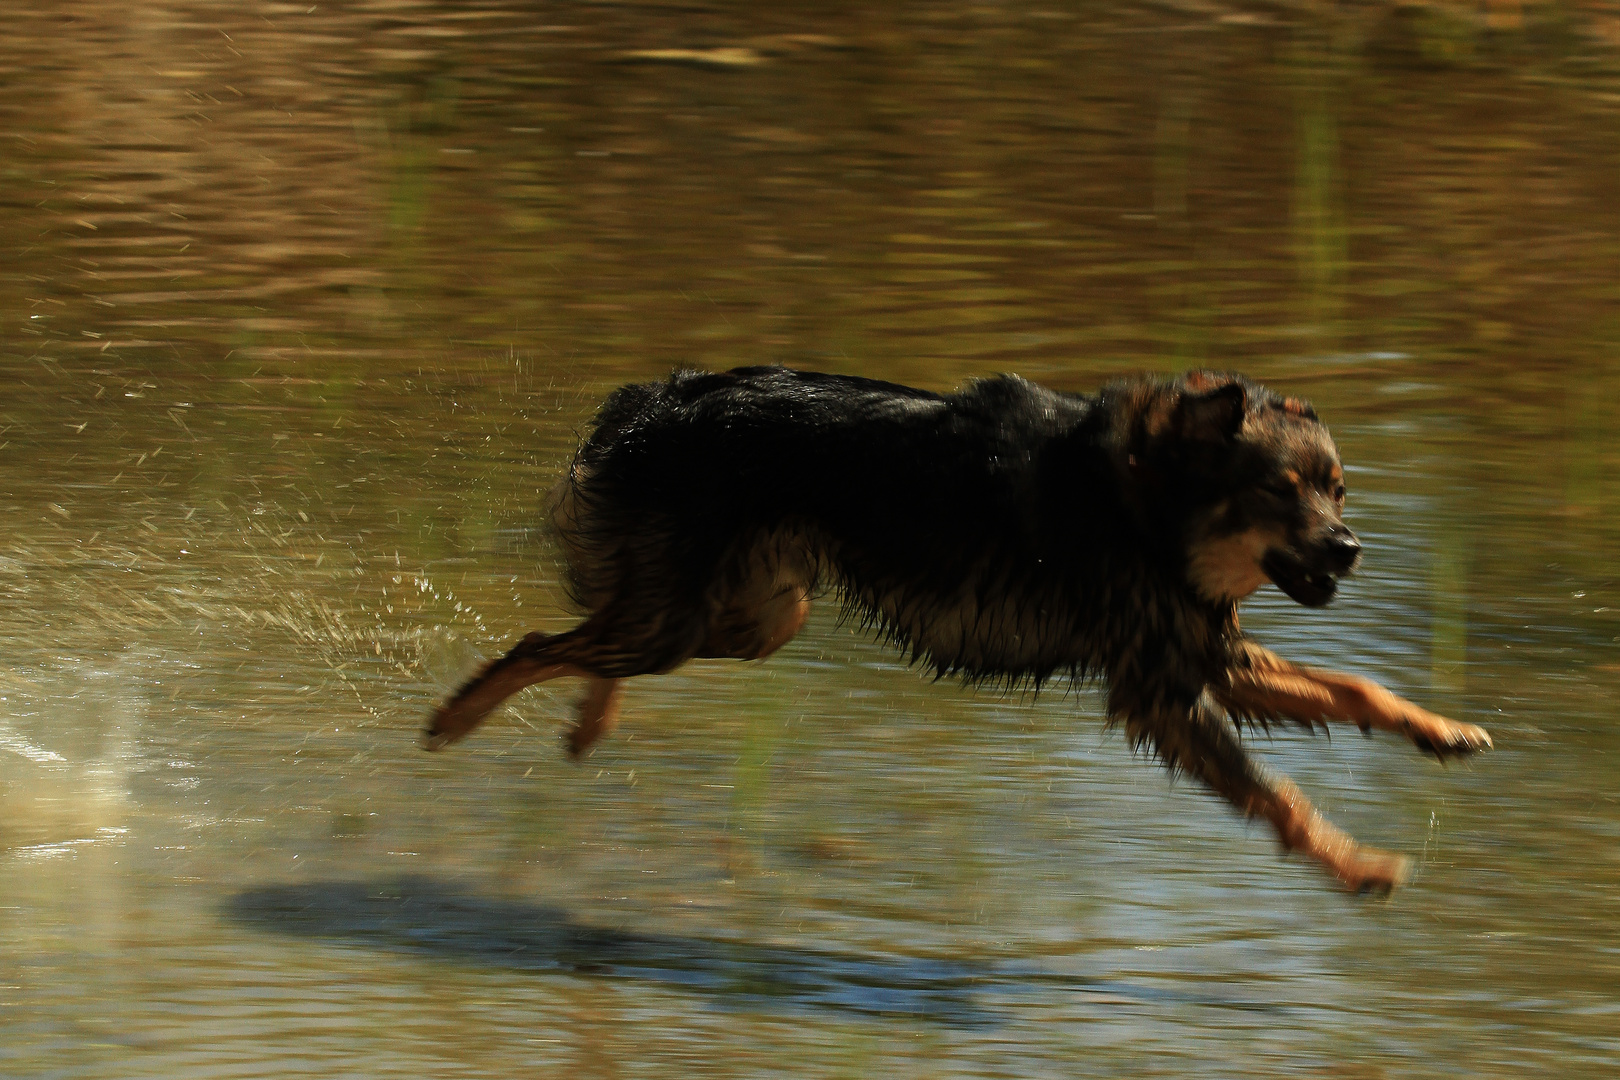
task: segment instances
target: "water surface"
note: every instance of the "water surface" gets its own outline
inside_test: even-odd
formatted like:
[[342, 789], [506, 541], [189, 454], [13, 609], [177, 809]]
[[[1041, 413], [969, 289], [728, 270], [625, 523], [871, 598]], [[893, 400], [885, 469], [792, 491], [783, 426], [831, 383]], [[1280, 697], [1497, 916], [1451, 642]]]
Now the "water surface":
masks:
[[[1620, 1056], [1620, 653], [1617, 269], [1620, 265], [1620, 19], [1606, 6], [1120, 4], [1060, 7], [527, 4], [79, 5], [10, 15], [0, 67], [0, 1071], [19, 1076], [433, 1075], [742, 1076], [1604, 1076]], [[768, 665], [704, 662], [630, 687], [624, 728], [581, 765], [559, 752], [572, 687], [534, 689], [454, 752], [428, 757], [412, 745], [421, 717], [462, 674], [524, 631], [570, 625], [537, 509], [597, 402], [621, 381], [748, 362], [780, 362], [945, 388], [1005, 370], [1078, 391], [1120, 372], [1230, 366], [1317, 402], [1344, 451], [1367, 566], [1327, 611], [1303, 612], [1266, 589], [1245, 624], [1287, 656], [1354, 669], [1494, 734], [1495, 752], [1445, 769], [1390, 740], [1281, 733], [1259, 748], [1355, 835], [1414, 856], [1417, 879], [1390, 903], [1355, 901], [1205, 795], [1170, 781], [1102, 730], [1093, 691], [1007, 698], [928, 682], [825, 609]]]

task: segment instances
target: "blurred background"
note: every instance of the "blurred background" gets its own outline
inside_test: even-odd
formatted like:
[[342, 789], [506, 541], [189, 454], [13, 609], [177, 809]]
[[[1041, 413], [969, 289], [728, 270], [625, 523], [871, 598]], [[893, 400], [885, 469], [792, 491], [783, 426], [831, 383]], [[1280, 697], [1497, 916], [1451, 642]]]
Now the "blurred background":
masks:
[[[1620, 587], [1620, 355], [1620, 5], [1610, 0], [833, 4], [438, 2], [67, 3], [8, 11], [0, 63], [0, 1069], [14, 1076], [764, 1076], [1608, 1076], [1620, 1054]], [[1416, 880], [1389, 903], [1352, 900], [1211, 798], [1131, 756], [1090, 690], [1004, 697], [926, 681], [822, 605], [804, 635], [764, 666], [708, 661], [630, 686], [622, 730], [579, 765], [559, 751], [573, 687], [530, 690], [466, 744], [431, 758], [413, 748], [421, 718], [461, 676], [525, 631], [571, 625], [537, 509], [596, 405], [615, 384], [759, 361], [875, 376], [943, 390], [1003, 370], [1076, 391], [1123, 372], [1229, 367], [1315, 401], [1343, 450], [1366, 566], [1327, 611], [1303, 612], [1264, 589], [1244, 624], [1285, 655], [1361, 672], [1495, 735], [1495, 752], [1443, 769], [1394, 740], [1281, 732], [1258, 748], [1359, 838], [1415, 857]]]

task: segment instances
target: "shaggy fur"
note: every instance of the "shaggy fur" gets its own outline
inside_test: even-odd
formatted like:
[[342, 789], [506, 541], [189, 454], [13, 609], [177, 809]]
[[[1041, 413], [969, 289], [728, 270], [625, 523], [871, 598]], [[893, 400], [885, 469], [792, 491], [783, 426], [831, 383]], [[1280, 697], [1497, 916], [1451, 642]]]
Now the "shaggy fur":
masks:
[[1248, 757], [1233, 721], [1345, 722], [1399, 731], [1438, 757], [1488, 747], [1485, 731], [1431, 714], [1364, 679], [1292, 666], [1239, 632], [1236, 604], [1268, 580], [1301, 604], [1322, 606], [1359, 559], [1360, 543], [1340, 519], [1345, 487], [1336, 448], [1311, 407], [1233, 376], [1198, 371], [1175, 381], [1139, 379], [1107, 385], [1095, 396], [1059, 394], [1012, 376], [981, 380], [948, 397], [879, 381], [771, 368], [744, 368], [725, 373], [678, 371], [666, 382], [625, 386], [608, 398], [553, 499], [553, 519], [569, 563], [569, 589], [588, 617], [563, 635], [531, 634], [465, 685], [431, 718], [423, 744], [436, 749], [463, 736], [507, 696], [526, 685], [566, 675], [590, 679], [569, 744], [579, 754], [613, 725], [621, 679], [670, 671], [693, 657], [763, 658], [800, 629], [813, 597], [832, 590], [844, 607], [935, 672], [974, 682], [1038, 685], [1055, 676], [1106, 682], [1109, 718], [1172, 769], [1196, 777], [1247, 815], [1269, 819], [1286, 849], [1303, 849], [1353, 889], [1389, 890], [1405, 875], [1405, 860], [1358, 845], [1319, 816], [1292, 783]]

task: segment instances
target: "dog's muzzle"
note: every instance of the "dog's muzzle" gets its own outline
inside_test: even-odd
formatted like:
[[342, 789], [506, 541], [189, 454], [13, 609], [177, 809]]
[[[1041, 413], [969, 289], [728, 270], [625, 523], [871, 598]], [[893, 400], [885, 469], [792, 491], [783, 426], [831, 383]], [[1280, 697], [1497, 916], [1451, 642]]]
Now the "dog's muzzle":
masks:
[[1344, 525], [1335, 525], [1326, 537], [1301, 551], [1294, 548], [1269, 548], [1261, 561], [1261, 568], [1275, 585], [1290, 598], [1303, 605], [1313, 607], [1325, 605], [1334, 598], [1340, 576], [1353, 572], [1359, 561], [1361, 546], [1354, 534]]

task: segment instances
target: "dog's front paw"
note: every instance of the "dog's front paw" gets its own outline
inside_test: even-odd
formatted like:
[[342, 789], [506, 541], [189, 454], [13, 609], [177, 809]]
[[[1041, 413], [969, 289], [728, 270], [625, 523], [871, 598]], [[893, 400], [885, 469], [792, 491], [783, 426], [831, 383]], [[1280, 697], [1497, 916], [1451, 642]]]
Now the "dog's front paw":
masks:
[[1456, 722], [1431, 714], [1424, 714], [1407, 720], [1406, 727], [1412, 742], [1421, 750], [1443, 760], [1448, 757], [1463, 756], [1493, 747], [1489, 733], [1477, 725]]
[[1360, 847], [1333, 867], [1335, 875], [1353, 893], [1387, 896], [1397, 887], [1405, 884], [1410, 879], [1411, 863], [1407, 858], [1373, 848]]

